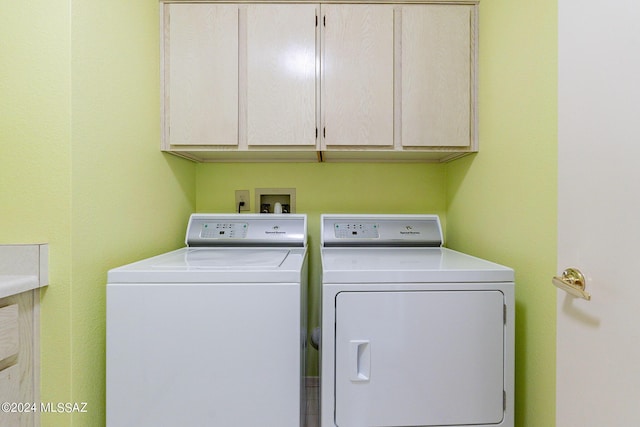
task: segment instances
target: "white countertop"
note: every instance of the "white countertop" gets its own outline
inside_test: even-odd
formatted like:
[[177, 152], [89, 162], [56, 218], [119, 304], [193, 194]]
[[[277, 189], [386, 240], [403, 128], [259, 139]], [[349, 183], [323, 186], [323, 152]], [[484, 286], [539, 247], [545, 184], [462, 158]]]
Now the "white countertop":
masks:
[[48, 285], [48, 244], [21, 244], [15, 245], [12, 244], [8, 245], [0, 245], [0, 298], [3, 298]]

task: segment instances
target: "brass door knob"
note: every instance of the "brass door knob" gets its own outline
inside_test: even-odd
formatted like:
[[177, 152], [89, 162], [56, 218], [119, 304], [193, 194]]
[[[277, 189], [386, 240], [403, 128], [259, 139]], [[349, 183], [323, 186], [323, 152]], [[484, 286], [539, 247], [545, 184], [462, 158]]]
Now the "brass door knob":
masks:
[[553, 277], [552, 282], [556, 287], [565, 291], [574, 296], [589, 300], [591, 299], [591, 295], [585, 291], [586, 281], [583, 274], [577, 268], [566, 268], [560, 277], [557, 276]]

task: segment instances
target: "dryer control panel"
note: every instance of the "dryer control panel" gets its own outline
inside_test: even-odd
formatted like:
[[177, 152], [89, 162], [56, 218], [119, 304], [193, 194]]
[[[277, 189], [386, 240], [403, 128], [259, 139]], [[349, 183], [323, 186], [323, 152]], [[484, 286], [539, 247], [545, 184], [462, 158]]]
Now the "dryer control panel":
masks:
[[425, 247], [438, 247], [442, 245], [443, 241], [439, 217], [435, 215], [339, 215], [327, 214], [322, 216], [322, 247], [347, 246], [402, 246]]

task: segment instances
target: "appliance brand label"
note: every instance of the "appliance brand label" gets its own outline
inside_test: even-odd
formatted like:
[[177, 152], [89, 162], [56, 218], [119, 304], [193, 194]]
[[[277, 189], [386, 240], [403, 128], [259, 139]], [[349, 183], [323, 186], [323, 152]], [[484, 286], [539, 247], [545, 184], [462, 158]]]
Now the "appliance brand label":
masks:
[[419, 235], [422, 233], [419, 231], [413, 231], [413, 227], [410, 225], [408, 225], [404, 227], [406, 231], [400, 231], [400, 234], [403, 235]]
[[272, 227], [272, 230], [265, 230], [265, 234], [270, 235], [283, 235], [287, 234], [286, 231], [280, 231], [280, 227], [276, 225]]

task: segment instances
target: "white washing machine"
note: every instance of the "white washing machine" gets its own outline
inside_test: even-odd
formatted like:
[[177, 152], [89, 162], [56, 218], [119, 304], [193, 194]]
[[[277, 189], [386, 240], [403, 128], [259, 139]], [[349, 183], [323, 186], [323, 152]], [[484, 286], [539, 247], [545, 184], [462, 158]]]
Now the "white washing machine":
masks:
[[109, 271], [107, 287], [107, 390], [106, 413], [107, 427], [209, 427], [302, 426], [305, 408], [303, 383], [305, 360], [307, 270], [306, 215], [241, 215], [195, 214], [190, 217], [186, 238], [187, 247]]
[[431, 215], [323, 215], [321, 220], [322, 262], [321, 427], [420, 426], [487, 426], [514, 427], [514, 273], [512, 269], [441, 247], [443, 241], [439, 217]]

